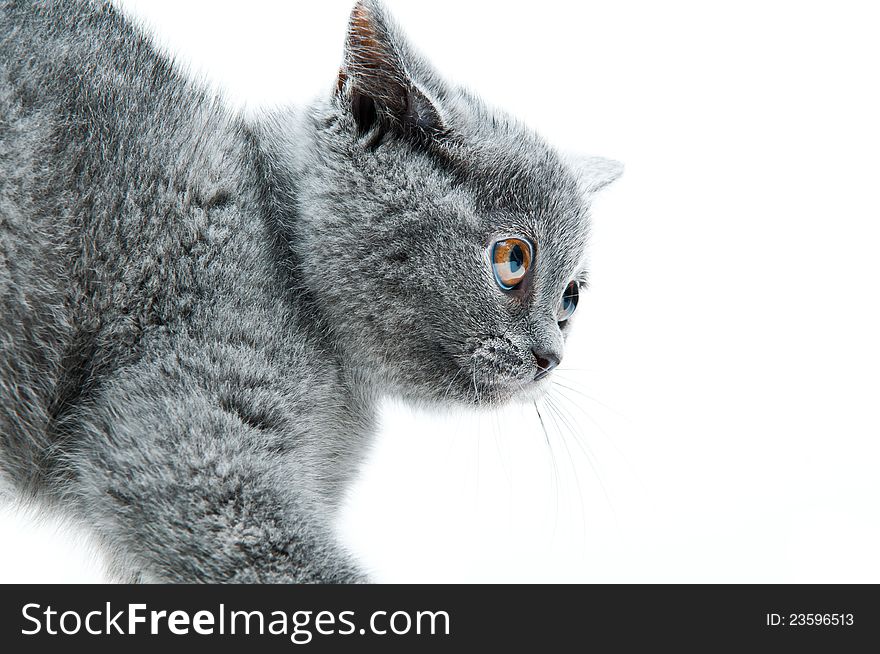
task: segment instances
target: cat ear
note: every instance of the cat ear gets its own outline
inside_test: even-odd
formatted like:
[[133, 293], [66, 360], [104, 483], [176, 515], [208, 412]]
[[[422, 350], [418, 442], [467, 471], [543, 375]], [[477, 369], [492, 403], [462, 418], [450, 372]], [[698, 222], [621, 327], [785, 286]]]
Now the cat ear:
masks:
[[350, 17], [343, 64], [339, 74], [337, 95], [350, 109], [361, 134], [366, 134], [380, 121], [386, 126], [407, 134], [429, 135], [443, 132], [443, 125], [435, 106], [413, 79], [410, 68], [419, 66], [397, 27], [377, 0], [358, 0]]
[[570, 160], [587, 192], [594, 193], [603, 189], [618, 179], [624, 172], [624, 165], [617, 161], [601, 157], [587, 156], [571, 156]]

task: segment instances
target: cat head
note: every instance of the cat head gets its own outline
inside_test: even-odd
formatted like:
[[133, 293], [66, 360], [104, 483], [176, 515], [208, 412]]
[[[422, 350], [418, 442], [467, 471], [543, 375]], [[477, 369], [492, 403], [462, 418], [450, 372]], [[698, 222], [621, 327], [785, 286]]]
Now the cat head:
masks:
[[278, 127], [286, 142], [279, 155], [293, 173], [292, 209], [284, 219], [302, 281], [318, 304], [342, 356], [377, 388], [422, 404], [492, 405], [515, 399], [529, 399], [542, 392], [547, 379], [564, 355], [564, 342], [577, 316], [577, 301], [586, 284], [585, 251], [588, 235], [590, 197], [621, 174], [620, 164], [599, 158], [567, 159], [514, 119], [488, 108], [476, 96], [442, 79], [410, 46], [379, 2], [363, 0], [352, 11], [342, 67], [329, 97], [317, 101], [292, 124]]

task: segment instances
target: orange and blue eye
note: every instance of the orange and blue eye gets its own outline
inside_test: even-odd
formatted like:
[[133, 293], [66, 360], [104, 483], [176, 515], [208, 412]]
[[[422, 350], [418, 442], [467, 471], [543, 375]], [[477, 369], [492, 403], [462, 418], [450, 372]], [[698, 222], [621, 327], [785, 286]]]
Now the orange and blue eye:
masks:
[[530, 243], [522, 239], [510, 237], [493, 243], [491, 254], [493, 271], [496, 281], [502, 290], [507, 291], [513, 290], [522, 282], [532, 263], [533, 251]]
[[566, 288], [563, 294], [557, 314], [557, 321], [561, 324], [569, 320], [575, 312], [579, 298], [579, 284], [575, 281], [571, 281]]

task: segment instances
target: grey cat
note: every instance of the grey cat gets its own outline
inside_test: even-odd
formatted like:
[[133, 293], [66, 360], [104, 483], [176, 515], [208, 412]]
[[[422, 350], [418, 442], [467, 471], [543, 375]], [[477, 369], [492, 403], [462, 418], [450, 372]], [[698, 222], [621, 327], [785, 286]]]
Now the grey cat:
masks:
[[332, 516], [375, 430], [378, 401], [388, 395], [426, 406], [494, 406], [539, 395], [560, 358], [582, 284], [590, 198], [620, 174], [620, 166], [604, 159], [566, 160], [529, 130], [442, 78], [411, 48], [378, 2], [361, 0], [352, 13], [342, 67], [332, 91], [311, 105], [247, 121], [184, 75], [110, 4], [82, 0], [0, 1], [0, 466], [22, 495], [53, 504], [88, 526], [105, 548], [116, 579], [174, 582], [360, 582], [367, 578], [331, 532]]

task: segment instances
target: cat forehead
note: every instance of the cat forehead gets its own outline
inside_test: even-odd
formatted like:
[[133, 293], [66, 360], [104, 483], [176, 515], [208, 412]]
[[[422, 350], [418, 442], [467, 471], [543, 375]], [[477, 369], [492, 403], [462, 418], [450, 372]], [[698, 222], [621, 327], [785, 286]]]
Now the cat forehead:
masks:
[[497, 123], [488, 138], [476, 139], [459, 154], [458, 178], [469, 190], [478, 213], [503, 232], [504, 227], [519, 231], [537, 241], [568, 243], [580, 243], [586, 239], [588, 227], [588, 204], [574, 171], [558, 153], [531, 132], [505, 127], [500, 135]]
[[560, 153], [534, 131], [507, 114], [487, 108], [479, 98], [468, 93], [459, 96], [454, 104], [456, 110], [447, 119], [454, 143], [451, 148], [454, 165], [467, 185], [475, 192], [478, 205], [485, 210], [512, 210], [537, 216], [561, 212], [569, 215], [579, 212], [585, 200], [575, 171]]

